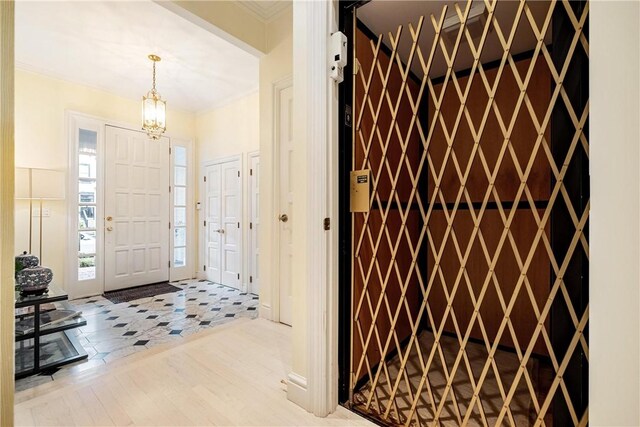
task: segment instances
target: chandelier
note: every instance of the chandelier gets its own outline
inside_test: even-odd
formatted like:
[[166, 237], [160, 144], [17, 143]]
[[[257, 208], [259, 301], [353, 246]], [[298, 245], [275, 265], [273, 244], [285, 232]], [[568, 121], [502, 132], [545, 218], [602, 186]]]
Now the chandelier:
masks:
[[156, 90], [156, 63], [162, 59], [159, 56], [152, 54], [147, 57], [153, 62], [153, 79], [152, 88], [142, 99], [142, 114], [143, 128], [151, 139], [156, 140], [160, 138], [166, 129], [166, 102], [162, 100], [161, 96]]

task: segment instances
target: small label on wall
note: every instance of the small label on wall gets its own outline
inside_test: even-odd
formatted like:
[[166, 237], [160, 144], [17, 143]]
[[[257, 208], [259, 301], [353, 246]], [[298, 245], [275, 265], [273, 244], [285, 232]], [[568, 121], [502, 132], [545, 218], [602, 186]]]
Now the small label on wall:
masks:
[[357, 171], [352, 171], [350, 177], [350, 212], [369, 212], [370, 190], [370, 170], [359, 170]]

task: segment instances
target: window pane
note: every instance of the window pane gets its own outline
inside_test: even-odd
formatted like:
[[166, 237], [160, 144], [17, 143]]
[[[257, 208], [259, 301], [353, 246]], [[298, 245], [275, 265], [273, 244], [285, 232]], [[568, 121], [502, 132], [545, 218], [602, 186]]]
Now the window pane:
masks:
[[96, 195], [96, 181], [79, 181], [79, 203], [96, 203], [97, 198]]
[[79, 153], [97, 154], [97, 132], [89, 130], [83, 129], [79, 129]]
[[83, 256], [78, 258], [78, 278], [80, 281], [93, 279], [96, 277], [95, 260], [95, 256]]
[[181, 267], [186, 265], [186, 248], [182, 247], [183, 248], [175, 248], [174, 251], [174, 266], [177, 267]]
[[95, 211], [96, 208], [93, 206], [79, 206], [79, 212], [78, 225], [79, 229], [96, 228]]
[[175, 146], [174, 149], [175, 156], [174, 157], [174, 164], [177, 166], [187, 166], [187, 161], [186, 148], [181, 146]]
[[97, 177], [96, 160], [96, 156], [92, 155], [80, 154], [79, 157], [79, 162], [78, 166], [79, 178], [91, 178], [95, 179]]
[[175, 205], [178, 206], [186, 206], [186, 188], [182, 187], [176, 187], [175, 190]]
[[174, 246], [186, 246], [186, 228], [182, 227], [178, 227], [174, 229]]
[[78, 252], [81, 254], [96, 254], [96, 231], [84, 231], [79, 233], [78, 243], [79, 247]]
[[186, 226], [186, 208], [184, 207], [177, 207], [175, 208], [174, 209], [174, 220], [175, 226]]
[[185, 186], [187, 185], [186, 178], [186, 167], [178, 166], [177, 165], [174, 169], [174, 181], [175, 185]]

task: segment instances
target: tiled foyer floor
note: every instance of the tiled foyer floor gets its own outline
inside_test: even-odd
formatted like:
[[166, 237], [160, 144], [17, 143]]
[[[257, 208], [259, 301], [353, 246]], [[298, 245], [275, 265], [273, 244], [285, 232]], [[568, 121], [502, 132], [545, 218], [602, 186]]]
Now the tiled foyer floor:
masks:
[[238, 290], [206, 281], [186, 281], [172, 284], [182, 288], [180, 291], [132, 301], [125, 303], [115, 304], [100, 296], [74, 300], [70, 303], [81, 312], [87, 322], [86, 326], [73, 330], [88, 354], [88, 360], [62, 367], [57, 370], [22, 379], [16, 381], [16, 391], [27, 389], [59, 378], [72, 372], [97, 367], [161, 343], [172, 342], [207, 328], [222, 324], [241, 317], [257, 318], [258, 296], [251, 294], [243, 293]]

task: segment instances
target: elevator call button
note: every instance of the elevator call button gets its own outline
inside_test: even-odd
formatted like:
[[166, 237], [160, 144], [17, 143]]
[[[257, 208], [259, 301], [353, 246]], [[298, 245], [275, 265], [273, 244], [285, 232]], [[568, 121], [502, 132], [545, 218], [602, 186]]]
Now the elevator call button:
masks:
[[369, 212], [370, 190], [370, 170], [358, 170], [351, 172], [350, 181], [350, 212]]

